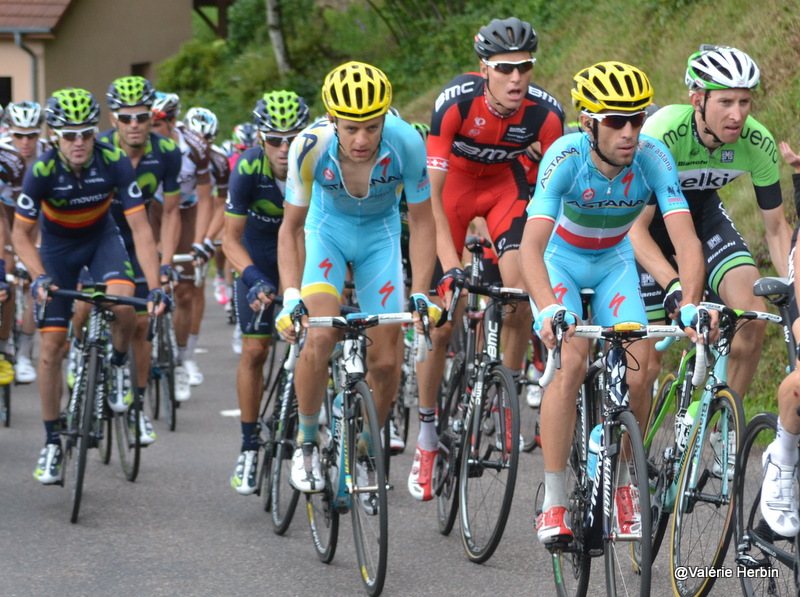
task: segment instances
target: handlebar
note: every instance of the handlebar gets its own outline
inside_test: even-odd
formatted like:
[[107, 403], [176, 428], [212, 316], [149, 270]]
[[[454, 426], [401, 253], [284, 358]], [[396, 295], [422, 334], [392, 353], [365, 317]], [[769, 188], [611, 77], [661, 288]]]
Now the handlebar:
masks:
[[[196, 256], [189, 254], [174, 254], [172, 260], [173, 264], [190, 263], [194, 263], [194, 269], [193, 276], [190, 278], [187, 275], [187, 279], [192, 279], [196, 288], [202, 286], [208, 264], [206, 263], [198, 264], [193, 262], [199, 261]], [[175, 267], [176, 271], [180, 274], [184, 269], [181, 267]]]

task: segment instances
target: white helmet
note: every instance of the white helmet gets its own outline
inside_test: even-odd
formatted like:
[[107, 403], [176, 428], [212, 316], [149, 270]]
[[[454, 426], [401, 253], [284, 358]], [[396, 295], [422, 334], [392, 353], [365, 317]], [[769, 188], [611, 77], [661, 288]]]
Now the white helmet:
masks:
[[21, 102], [14, 102], [10, 103], [6, 106], [5, 117], [5, 121], [12, 127], [28, 128], [35, 127], [40, 127], [43, 119], [43, 114], [40, 104], [30, 101], [25, 101]]
[[218, 129], [218, 120], [215, 114], [210, 110], [200, 107], [192, 107], [186, 113], [184, 120], [187, 127], [207, 139], [212, 139], [216, 136]]
[[702, 89], [707, 90], [736, 88], [751, 89], [759, 85], [760, 70], [750, 56], [740, 50], [731, 47], [707, 45], [703, 44], [699, 51], [689, 57], [685, 78], [686, 85], [692, 90]]

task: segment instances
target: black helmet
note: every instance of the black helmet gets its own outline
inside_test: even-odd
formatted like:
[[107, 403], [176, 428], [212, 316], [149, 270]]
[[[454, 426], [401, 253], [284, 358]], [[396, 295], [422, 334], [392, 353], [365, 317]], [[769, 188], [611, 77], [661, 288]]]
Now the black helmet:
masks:
[[497, 54], [520, 51], [535, 52], [538, 44], [538, 39], [535, 32], [529, 23], [520, 20], [514, 17], [504, 19], [494, 19], [487, 25], [481, 28], [474, 38], [474, 47], [478, 56], [485, 59]]

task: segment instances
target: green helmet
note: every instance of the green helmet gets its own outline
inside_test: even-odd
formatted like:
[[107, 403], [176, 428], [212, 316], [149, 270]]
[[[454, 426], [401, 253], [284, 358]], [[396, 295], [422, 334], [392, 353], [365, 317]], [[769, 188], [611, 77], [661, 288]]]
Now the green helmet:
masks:
[[71, 125], [97, 125], [100, 117], [100, 108], [99, 104], [92, 94], [87, 90], [75, 88], [65, 88], [57, 91], [46, 101], [45, 116], [48, 126], [55, 129]]
[[263, 133], [286, 132], [301, 129], [307, 125], [309, 118], [309, 109], [304, 99], [291, 91], [281, 90], [266, 93], [259, 99], [253, 112], [255, 126]]
[[115, 111], [122, 107], [126, 107], [145, 106], [149, 108], [152, 106], [155, 99], [155, 91], [151, 83], [143, 77], [139, 76], [129, 76], [115, 79], [110, 85], [106, 95], [108, 105], [110, 110]]
[[425, 123], [416, 122], [410, 123], [414, 128], [420, 135], [426, 143], [428, 136], [430, 132], [430, 126]]

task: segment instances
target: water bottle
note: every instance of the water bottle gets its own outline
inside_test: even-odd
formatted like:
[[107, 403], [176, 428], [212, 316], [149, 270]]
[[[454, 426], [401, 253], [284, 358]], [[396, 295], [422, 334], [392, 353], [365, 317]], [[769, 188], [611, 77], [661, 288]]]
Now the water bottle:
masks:
[[587, 474], [590, 480], [594, 480], [595, 479], [598, 460], [598, 456], [601, 447], [603, 431], [602, 424], [598, 424], [593, 429], [590, 435], [588, 447], [587, 466]]
[[688, 443], [689, 435], [695, 419], [699, 405], [699, 401], [693, 401], [687, 409], [681, 409], [675, 419], [676, 439], [676, 443], [681, 454], [685, 450]]

